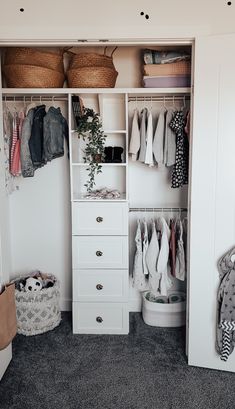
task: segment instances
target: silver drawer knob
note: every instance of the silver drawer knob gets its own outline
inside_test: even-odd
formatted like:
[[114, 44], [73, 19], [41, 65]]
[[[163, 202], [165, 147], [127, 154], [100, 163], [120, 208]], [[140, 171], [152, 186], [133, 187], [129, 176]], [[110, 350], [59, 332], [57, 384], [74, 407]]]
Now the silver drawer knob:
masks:
[[97, 252], [96, 250], [96, 254], [99, 258], [100, 257], [103, 255], [103, 252], [98, 250]]
[[102, 290], [103, 289], [103, 285], [101, 284], [97, 284], [96, 287], [97, 290]]
[[103, 321], [102, 317], [98, 316], [97, 318], [96, 316], [96, 320], [98, 323], [102, 323]]
[[98, 216], [96, 219], [97, 222], [99, 223], [103, 222], [103, 217]]

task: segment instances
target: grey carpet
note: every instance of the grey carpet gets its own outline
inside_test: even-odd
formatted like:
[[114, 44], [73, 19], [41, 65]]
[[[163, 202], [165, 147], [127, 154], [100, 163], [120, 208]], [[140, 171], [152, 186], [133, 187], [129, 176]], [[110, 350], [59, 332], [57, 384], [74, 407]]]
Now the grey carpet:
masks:
[[162, 329], [146, 326], [143, 321], [140, 314], [130, 314], [130, 334], [126, 336], [73, 335], [71, 327], [71, 313], [64, 313], [61, 325], [55, 330], [42, 335], [27, 337], [19, 335], [15, 338], [13, 345], [13, 359], [0, 384], [0, 409], [150, 409], [226, 409], [235, 409], [235, 374], [221, 372], [187, 366], [184, 350], [184, 329]]

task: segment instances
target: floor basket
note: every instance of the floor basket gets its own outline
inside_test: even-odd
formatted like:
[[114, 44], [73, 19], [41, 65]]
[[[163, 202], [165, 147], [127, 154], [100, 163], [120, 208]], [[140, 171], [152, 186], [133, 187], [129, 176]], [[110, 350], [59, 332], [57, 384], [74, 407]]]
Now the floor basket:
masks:
[[107, 67], [81, 67], [83, 68], [72, 69], [68, 70], [67, 74], [68, 78], [68, 86], [72, 88], [111, 88], [115, 87], [116, 80], [118, 73], [115, 69]]
[[47, 276], [51, 278], [53, 277], [55, 281], [53, 287], [45, 288], [36, 292], [27, 292], [15, 290], [17, 325], [17, 333], [28, 336], [40, 334], [52, 330], [59, 325], [61, 318], [61, 314], [59, 302], [60, 298], [59, 283], [53, 275]]
[[149, 292], [144, 292], [142, 296], [142, 313], [143, 319], [145, 323], [151, 326], [164, 327], [178, 327], [186, 325], [186, 301], [179, 302], [173, 303], [159, 303], [148, 301], [146, 298], [146, 294]]
[[9, 65], [4, 65], [3, 70], [4, 76], [8, 87], [15, 88], [62, 88], [64, 83], [64, 74], [58, 71], [43, 67], [30, 65], [11, 64]]
[[10, 65], [14, 64], [38, 66], [51, 69], [62, 73], [64, 72], [63, 57], [63, 49], [59, 53], [55, 53], [42, 51], [36, 48], [22, 47], [13, 47], [6, 50], [4, 62], [5, 65]]

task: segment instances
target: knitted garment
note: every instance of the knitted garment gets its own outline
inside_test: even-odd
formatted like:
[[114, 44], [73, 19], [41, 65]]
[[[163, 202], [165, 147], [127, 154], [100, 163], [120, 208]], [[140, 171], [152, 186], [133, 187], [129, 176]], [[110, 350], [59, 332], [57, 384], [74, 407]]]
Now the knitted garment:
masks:
[[220, 277], [220, 283], [218, 292], [217, 303], [218, 301], [217, 308], [218, 308], [217, 315], [217, 343], [216, 347], [218, 352], [220, 355], [222, 360], [226, 362], [229, 356], [233, 351], [235, 343], [234, 335], [235, 325], [235, 263], [230, 259], [235, 253], [235, 248], [226, 253], [220, 260], [218, 265]]

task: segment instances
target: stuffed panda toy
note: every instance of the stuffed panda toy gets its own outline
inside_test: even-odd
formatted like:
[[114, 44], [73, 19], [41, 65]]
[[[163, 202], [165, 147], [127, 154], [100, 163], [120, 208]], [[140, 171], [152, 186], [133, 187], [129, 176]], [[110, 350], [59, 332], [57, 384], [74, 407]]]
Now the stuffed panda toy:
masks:
[[24, 289], [27, 292], [33, 292], [40, 291], [42, 288], [42, 282], [41, 278], [30, 277], [26, 279], [26, 281]]

